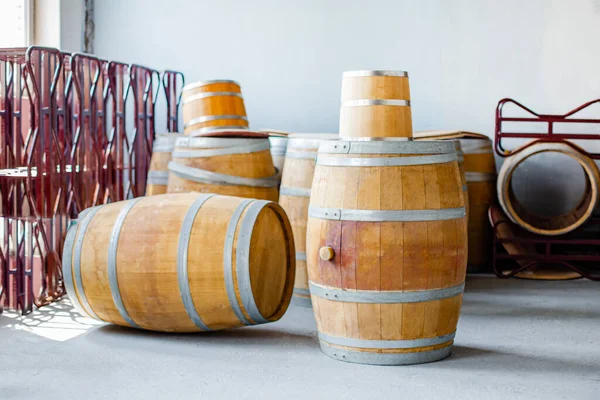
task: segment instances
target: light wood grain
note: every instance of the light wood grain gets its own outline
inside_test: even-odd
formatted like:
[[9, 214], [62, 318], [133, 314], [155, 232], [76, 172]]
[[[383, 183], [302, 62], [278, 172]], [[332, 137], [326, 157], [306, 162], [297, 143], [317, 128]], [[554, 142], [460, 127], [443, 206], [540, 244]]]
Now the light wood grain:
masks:
[[[223, 126], [235, 126], [244, 128], [248, 126], [248, 122], [238, 118], [201, 122], [190, 125], [190, 121], [200, 117], [211, 116], [220, 116], [227, 115], [246, 116], [246, 111], [244, 101], [241, 95], [241, 88], [236, 82], [216, 82], [193, 87], [193, 84], [184, 89], [182, 93], [182, 112], [185, 129], [184, 132], [188, 134], [198, 129]], [[221, 93], [222, 95], [199, 98], [193, 97], [208, 93]], [[230, 93], [239, 94], [239, 96], [229, 95], [225, 93]]]
[[410, 101], [409, 78], [404, 76], [357, 76], [349, 77], [345, 76], [342, 81], [342, 105], [340, 113], [340, 137], [348, 138], [367, 137], [412, 137], [411, 106], [370, 105], [362, 106], [347, 106], [349, 102], [359, 100], [403, 100]]
[[[151, 175], [153, 171], [168, 173], [168, 164], [171, 160], [171, 153], [176, 139], [182, 136], [181, 134], [172, 134], [156, 134], [155, 144], [160, 142], [160, 147], [154, 147], [149, 168], [149, 175]], [[149, 196], [167, 193], [167, 185], [148, 183], [146, 187], [146, 195]], [[167, 147], [165, 148], [165, 144], [169, 144], [171, 148]]]
[[[126, 311], [135, 323], [144, 329], [171, 332], [192, 332], [199, 331], [186, 312], [180, 293], [177, 260], [180, 255], [178, 245], [183, 218], [191, 205], [200, 195], [196, 193], [159, 195], [141, 199], [130, 210], [121, 228], [117, 248], [117, 273], [119, 289]], [[195, 217], [190, 236], [190, 244], [188, 250], [188, 282], [194, 306], [199, 315], [211, 330], [224, 329], [244, 325], [234, 313], [227, 294], [224, 275], [224, 247], [227, 228], [235, 209], [245, 199], [226, 196], [215, 196], [204, 203]], [[270, 322], [279, 319], [287, 308], [292, 294], [295, 271], [294, 248], [291, 227], [283, 209], [275, 203], [269, 203], [261, 210], [253, 227], [250, 247], [249, 268], [252, 295], [261, 314]], [[128, 326], [116, 308], [108, 281], [108, 247], [117, 215], [129, 201], [104, 205], [92, 219], [83, 238], [81, 269], [85, 294], [92, 309], [102, 321]], [[239, 242], [233, 241], [233, 281], [237, 284], [238, 265], [235, 256]], [[238, 233], [243, 219], [243, 214], [236, 228]], [[81, 297], [82, 293], [75, 292], [68, 295]], [[238, 299], [242, 311], [247, 314], [242, 302]], [[64, 256], [73, 258], [72, 253]]]
[[[328, 140], [335, 139], [338, 135], [330, 134], [293, 134], [288, 136], [287, 152], [291, 155], [285, 158], [282, 176], [282, 187], [309, 191], [312, 185], [318, 146], [321, 140]], [[280, 194], [279, 202], [286, 212], [290, 220], [294, 235], [296, 251], [300, 253], [306, 253], [306, 230], [308, 215], [309, 198], [303, 196]], [[296, 259], [296, 281], [294, 287], [301, 290], [294, 293], [294, 298], [309, 299], [310, 295], [301, 293], [308, 290], [308, 281], [307, 264], [305, 260]], [[310, 158], [295, 158], [299, 155]]]
[[[455, 287], [464, 283], [467, 260], [467, 216], [450, 220], [408, 222], [394, 221], [375, 222], [326, 220], [313, 217], [308, 218], [306, 243], [309, 280], [316, 284], [349, 291], [362, 290], [377, 292], [394, 291], [424, 291]], [[368, 210], [436, 210], [465, 207], [465, 200], [458, 161], [434, 164], [372, 167], [348, 167], [316, 165], [310, 202], [311, 206], [330, 208]], [[312, 302], [319, 332], [336, 337], [367, 340], [412, 340], [437, 337], [451, 334], [456, 330], [462, 295], [458, 294], [444, 299], [411, 303], [366, 303], [344, 302], [317, 296], [313, 293]], [[452, 345], [452, 339], [442, 344], [405, 349], [398, 348], [384, 349], [333, 345], [353, 352], [388, 353], [415, 353], [443, 348]], [[349, 158], [422, 157], [422, 154], [327, 154], [328, 157]], [[330, 261], [319, 258], [319, 251], [328, 245], [336, 253]]]
[[[181, 165], [207, 171], [236, 177], [251, 178], [266, 178], [274, 176], [276, 172], [270, 151], [264, 150], [206, 157], [184, 158], [173, 157], [172, 161]], [[194, 191], [204, 193], [212, 193], [277, 201], [279, 195], [277, 187], [264, 187], [244, 185], [234, 185], [216, 182], [198, 182], [186, 179], [170, 172], [167, 193], [182, 193]], [[184, 146], [176, 143], [175, 150], [184, 151], [223, 149], [236, 146], [235, 139], [222, 138], [221, 141], [226, 143], [217, 147], [195, 147], [191, 144]], [[254, 139], [257, 143], [268, 139]]]

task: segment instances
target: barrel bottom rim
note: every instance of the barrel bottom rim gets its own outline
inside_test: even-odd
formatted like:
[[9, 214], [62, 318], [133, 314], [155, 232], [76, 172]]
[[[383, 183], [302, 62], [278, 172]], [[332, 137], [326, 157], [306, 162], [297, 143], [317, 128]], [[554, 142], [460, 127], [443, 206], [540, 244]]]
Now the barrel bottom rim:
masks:
[[331, 346], [320, 339], [320, 347], [323, 354], [336, 360], [350, 363], [371, 365], [390, 366], [424, 364], [443, 360], [451, 355], [454, 342], [450, 342], [448, 346], [438, 349], [421, 352], [399, 353], [379, 353], [354, 351], [349, 349], [342, 349]]

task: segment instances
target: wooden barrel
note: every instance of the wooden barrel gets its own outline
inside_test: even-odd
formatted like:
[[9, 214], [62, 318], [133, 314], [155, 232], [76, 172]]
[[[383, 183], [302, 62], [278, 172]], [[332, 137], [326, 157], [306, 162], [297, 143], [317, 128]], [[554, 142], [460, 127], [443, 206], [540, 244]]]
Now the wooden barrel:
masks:
[[237, 82], [229, 80], [211, 80], [213, 81], [196, 82], [185, 86], [182, 90], [182, 109], [184, 124], [184, 133], [190, 135], [199, 135], [219, 129], [239, 129], [248, 127], [248, 121], [240, 86]]
[[181, 138], [182, 134], [157, 134], [153, 143], [153, 150], [147, 180], [146, 195], [149, 196], [167, 193], [168, 175], [168, 164], [171, 160], [171, 154], [174, 148], [174, 144], [177, 138]]
[[319, 143], [323, 140], [336, 139], [338, 135], [332, 134], [294, 134], [289, 136], [288, 145], [288, 152], [285, 159], [279, 202], [286, 212], [290, 220], [293, 231], [296, 251], [296, 280], [294, 286], [293, 302], [298, 305], [311, 307], [308, 285], [308, 278], [306, 262], [306, 229], [310, 194]]
[[307, 231], [307, 257], [310, 292], [323, 352], [336, 359], [356, 363], [391, 365], [421, 363], [439, 360], [450, 354], [459, 314], [464, 286], [467, 251], [466, 211], [454, 143], [446, 142], [383, 141], [325, 141], [320, 144], [311, 193]]
[[177, 139], [169, 167], [168, 193], [178, 193], [194, 191], [205, 193], [212, 193], [277, 201], [279, 180], [272, 160], [268, 138], [240, 138], [187, 137]]
[[467, 215], [467, 221], [469, 216], [469, 206], [468, 191], [468, 187], [466, 179], [466, 175], [464, 167], [464, 154], [462, 150], [461, 144], [459, 140], [453, 140], [457, 154], [457, 158], [459, 169], [461, 180], [463, 195], [465, 203], [465, 207]]
[[496, 171], [492, 143], [490, 139], [463, 138], [459, 139], [463, 153], [465, 174], [468, 192], [469, 213], [468, 224], [468, 259], [469, 271], [474, 272], [490, 264], [492, 246], [492, 230], [488, 221], [488, 208], [497, 201], [495, 185], [496, 177]]
[[287, 137], [271, 136], [270, 135], [269, 139], [271, 147], [271, 153], [274, 165], [277, 169], [280, 173], [283, 169], [283, 168], [287, 146], [287, 141], [288, 141]]
[[[528, 147], [506, 159], [500, 170], [497, 185], [499, 203], [509, 219], [516, 224], [529, 231], [541, 235], [560, 235], [570, 232], [579, 227], [591, 217], [598, 204], [598, 189], [600, 182], [600, 174], [594, 161], [585, 155], [578, 149], [565, 143], [557, 143], [539, 142]], [[515, 196], [511, 186], [511, 180], [516, 168], [526, 160], [536, 155], [550, 152], [560, 153], [570, 157], [579, 163], [585, 174], [587, 179], [586, 189], [585, 193], [577, 205], [571, 211], [559, 216], [547, 216], [539, 215], [524, 208]]]
[[[465, 207], [467, 215], [468, 220], [469, 212], [468, 187], [467, 185], [464, 165], [464, 156], [461, 145], [459, 140], [453, 138], [452, 142], [454, 143], [456, 152], [457, 152], [457, 157], [461, 179], [463, 194], [465, 202]], [[417, 140], [436, 140], [436, 137], [424, 137]]]
[[340, 113], [340, 137], [345, 138], [370, 137], [397, 137], [412, 138], [412, 126], [409, 83], [407, 71], [351, 71], [343, 73], [342, 90], [342, 101]]
[[143, 197], [87, 209], [80, 217], [78, 224], [69, 229], [63, 251], [63, 275], [67, 292], [76, 309], [83, 315], [115, 324], [158, 331], [177, 332], [209, 331], [277, 321], [285, 312], [291, 299], [295, 271], [294, 248], [291, 227], [283, 209], [277, 203], [209, 194], [189, 193]]

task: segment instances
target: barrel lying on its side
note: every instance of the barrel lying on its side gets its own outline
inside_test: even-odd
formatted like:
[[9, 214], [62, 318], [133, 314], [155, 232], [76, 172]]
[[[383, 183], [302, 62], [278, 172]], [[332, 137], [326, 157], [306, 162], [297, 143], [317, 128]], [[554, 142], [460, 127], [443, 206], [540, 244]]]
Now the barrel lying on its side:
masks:
[[273, 202], [207, 194], [190, 193], [160, 195], [113, 203], [88, 209], [81, 214], [78, 223], [69, 229], [63, 250], [63, 274], [68, 294], [79, 312], [96, 319], [120, 325], [159, 331], [178, 332], [208, 331], [276, 321], [286, 312], [292, 295], [295, 271], [295, 253], [291, 227], [283, 209]]

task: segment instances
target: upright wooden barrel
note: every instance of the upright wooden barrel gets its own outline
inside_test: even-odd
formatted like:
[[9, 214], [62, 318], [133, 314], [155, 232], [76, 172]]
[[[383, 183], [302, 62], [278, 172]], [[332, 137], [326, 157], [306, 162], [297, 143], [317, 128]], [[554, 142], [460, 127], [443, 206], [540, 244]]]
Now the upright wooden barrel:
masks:
[[306, 260], [306, 231], [310, 193], [319, 143], [323, 140], [336, 139], [338, 135], [332, 134], [291, 134], [288, 141], [288, 151], [285, 159], [279, 202], [286, 212], [290, 220], [294, 236], [296, 252], [296, 277], [293, 300], [295, 304], [311, 307]]
[[180, 193], [193, 191], [228, 195], [277, 201], [279, 178], [274, 167], [270, 151], [270, 146], [268, 138], [185, 137], [176, 141], [169, 168], [168, 193]]
[[[557, 143], [539, 142], [528, 147], [506, 159], [500, 170], [497, 189], [500, 205], [510, 220], [528, 231], [541, 235], [555, 236], [570, 232], [581, 226], [591, 217], [598, 205], [599, 199], [600, 174], [596, 163], [575, 146], [564, 143]], [[543, 153], [559, 153], [570, 157], [579, 163], [584, 172], [587, 179], [585, 193], [577, 205], [571, 210], [562, 215], [554, 216], [545, 216], [534, 213], [522, 206], [512, 190], [511, 183], [513, 175], [518, 166], [528, 159]]]
[[342, 90], [342, 101], [340, 113], [340, 138], [377, 137], [399, 137], [412, 138], [412, 123], [410, 103], [410, 95], [408, 73], [403, 71], [389, 71], [376, 70], [372, 71], [352, 71], [343, 73]]
[[278, 170], [280, 172], [282, 172], [286, 153], [288, 138], [283, 136], [270, 136], [269, 139], [271, 147], [271, 153], [274, 165]]
[[476, 271], [489, 264], [492, 246], [492, 230], [488, 221], [488, 210], [491, 205], [496, 203], [496, 171], [491, 139], [463, 138], [459, 139], [464, 156], [464, 164], [465, 174], [468, 191], [469, 212], [468, 231], [468, 244], [469, 248], [468, 255], [469, 271]]
[[237, 82], [229, 80], [210, 80], [212, 81], [197, 82], [187, 85], [182, 90], [182, 109], [184, 124], [184, 132], [189, 135], [199, 135], [219, 129], [242, 129], [248, 127], [248, 121], [240, 86]]
[[461, 180], [463, 195], [465, 202], [465, 207], [467, 214], [467, 220], [469, 215], [469, 207], [468, 188], [464, 166], [464, 154], [462, 150], [462, 147], [459, 140], [453, 140], [457, 154], [457, 158], [459, 169]]
[[146, 195], [149, 196], [167, 193], [168, 177], [168, 164], [171, 160], [171, 154], [174, 148], [174, 144], [177, 138], [181, 138], [182, 134], [157, 134], [153, 143], [153, 150], [147, 180]]
[[216, 330], [277, 321], [285, 312], [291, 299], [295, 271], [294, 248], [291, 227], [283, 210], [277, 203], [209, 194], [190, 193], [143, 197], [87, 209], [80, 217], [78, 224], [69, 229], [63, 251], [63, 276], [70, 299], [81, 314], [100, 320], [124, 326], [167, 332], [191, 332]]
[[335, 359], [358, 363], [388, 365], [423, 363], [442, 359], [450, 354], [460, 310], [466, 269], [467, 245], [466, 214], [455, 145], [451, 142], [375, 141], [340, 141], [325, 141], [320, 144], [311, 193], [307, 231], [307, 259], [310, 290], [322, 351]]

